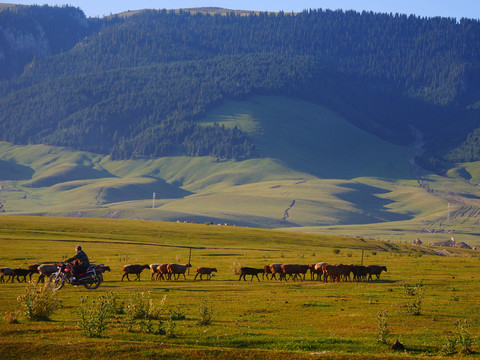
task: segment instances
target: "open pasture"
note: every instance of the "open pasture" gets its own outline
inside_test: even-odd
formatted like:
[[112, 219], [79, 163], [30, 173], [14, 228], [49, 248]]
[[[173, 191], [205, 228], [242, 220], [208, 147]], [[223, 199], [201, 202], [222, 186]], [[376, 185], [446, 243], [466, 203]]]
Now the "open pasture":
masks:
[[[51, 317], [51, 321], [30, 321], [22, 314], [18, 314], [19, 323], [9, 324], [4, 315], [21, 309], [22, 302], [16, 300], [25, 293], [26, 283], [0, 283], [0, 358], [5, 359], [29, 358], [36, 359], [63, 359], [68, 357], [116, 359], [121, 358], [150, 359], [171, 358], [208, 359], [299, 359], [442, 358], [441, 349], [448, 339], [455, 339], [457, 335], [456, 320], [467, 321], [469, 334], [475, 341], [480, 325], [480, 259], [475, 252], [457, 250], [457, 256], [438, 257], [428, 248], [365, 239], [263, 230], [226, 226], [122, 220], [52, 218], [1, 216], [0, 221], [0, 266], [23, 267], [35, 262], [59, 261], [73, 255], [75, 245], [81, 244], [92, 262], [108, 264], [113, 271], [104, 274], [105, 280], [97, 290], [88, 291], [84, 288], [67, 285], [55, 295], [62, 305]], [[88, 338], [80, 329], [78, 311], [82, 296], [94, 300], [113, 292], [126, 304], [135, 296], [143, 296], [160, 309], [162, 322], [168, 324], [168, 314], [181, 313], [186, 319], [175, 320], [172, 336], [152, 334], [138, 327], [128, 332], [125, 314], [111, 316], [101, 338]], [[307, 264], [323, 261], [333, 264], [360, 264], [363, 256], [363, 265], [377, 264], [387, 266], [388, 271], [382, 274], [380, 281], [327, 283], [311, 281], [308, 273], [306, 281], [287, 281], [254, 280], [240, 281], [235, 271], [241, 266], [260, 267], [270, 263]], [[150, 281], [150, 271], [144, 270], [139, 281], [121, 281], [123, 264], [186, 263], [190, 259], [192, 266], [185, 278], [177, 281]], [[406, 294], [408, 289], [420, 282], [423, 286], [420, 315], [408, 315], [409, 304], [417, 297]], [[385, 344], [377, 341], [379, 335], [378, 312], [387, 311], [388, 332]], [[216, 267], [219, 271], [209, 280], [194, 280], [195, 269], [200, 266]], [[211, 325], [199, 325], [201, 304], [206, 304], [212, 317]], [[405, 345], [406, 351], [394, 352], [389, 349], [395, 338]], [[478, 358], [479, 347], [474, 341], [467, 357]], [[447, 358], [460, 357], [457, 346], [457, 352]]]

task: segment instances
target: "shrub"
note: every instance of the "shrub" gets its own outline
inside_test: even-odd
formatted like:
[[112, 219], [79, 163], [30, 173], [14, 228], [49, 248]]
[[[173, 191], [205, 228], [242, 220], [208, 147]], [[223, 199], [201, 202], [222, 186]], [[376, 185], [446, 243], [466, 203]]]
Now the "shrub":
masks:
[[340, 253], [340, 249], [333, 249], [333, 253], [335, 254], [339, 254]]
[[203, 326], [210, 325], [212, 320], [213, 311], [212, 307], [208, 303], [207, 299], [203, 298], [201, 302], [199, 303], [199, 307], [198, 309], [200, 318], [199, 319], [198, 324]]
[[441, 351], [442, 355], [452, 355], [456, 353], [458, 346], [458, 351], [462, 354], [472, 354], [472, 349], [473, 339], [469, 332], [469, 326], [466, 319], [462, 321], [458, 320], [454, 323], [455, 329], [454, 333], [455, 337], [450, 337], [446, 338], [442, 346]]
[[449, 338], [446, 338], [444, 343], [443, 344], [441, 349], [441, 353], [444, 355], [451, 355], [455, 354], [456, 350], [456, 340], [457, 339], [448, 337]]
[[409, 315], [417, 316], [421, 314], [423, 298], [425, 289], [423, 284], [420, 282], [413, 285], [404, 284], [404, 295], [409, 298], [407, 302], [405, 313]]
[[169, 314], [169, 319], [174, 320], [182, 320], [186, 319], [186, 317], [181, 308], [180, 305], [177, 305], [177, 307], [174, 311], [174, 309], [170, 309], [169, 311], [170, 315]]
[[50, 316], [60, 307], [60, 303], [56, 299], [55, 295], [46, 284], [42, 286], [40, 285], [35, 284], [31, 285], [27, 285], [24, 295], [18, 297], [17, 299], [25, 309], [25, 314], [28, 319], [37, 321], [50, 320]]
[[82, 296], [80, 306], [78, 312], [79, 318], [80, 316], [79, 327], [82, 329], [85, 336], [92, 337], [100, 338], [102, 334], [106, 329], [106, 319], [108, 315], [108, 305], [105, 297], [100, 296], [95, 300], [89, 301], [88, 297], [84, 298]]
[[176, 325], [172, 316], [168, 316], [165, 328], [165, 335], [170, 338], [175, 338], [176, 336], [176, 335], [175, 331]]
[[159, 308], [155, 306], [153, 300], [150, 295], [150, 292], [146, 293], [142, 292], [143, 293], [132, 293], [126, 306], [125, 311], [127, 317], [130, 321], [146, 319], [153, 320], [159, 319], [161, 311], [166, 300], [166, 296], [165, 295], [161, 303], [161, 307]]
[[451, 297], [450, 295], [449, 300], [454, 301], [459, 301], [459, 297], [457, 296], [456, 291], [457, 291], [455, 287], [452, 287], [451, 292]]
[[473, 340], [469, 332], [469, 325], [466, 320], [463, 321], [457, 320], [454, 325], [455, 325], [455, 332], [457, 337], [456, 341], [459, 347], [460, 353], [465, 354], [470, 354], [472, 351], [472, 346]]
[[13, 312], [7, 311], [6, 312], [4, 318], [7, 322], [9, 324], [17, 324], [19, 323], [18, 318], [20, 314], [20, 311], [17, 310]]
[[385, 345], [386, 341], [386, 337], [388, 336], [389, 332], [387, 320], [387, 311], [381, 311], [377, 313], [377, 326], [378, 324], [377, 333], [377, 342], [384, 343]]
[[125, 308], [126, 317], [126, 321], [128, 325], [128, 331], [132, 331], [136, 325], [139, 327], [140, 331], [155, 334], [165, 334], [160, 320], [160, 316], [167, 297], [165, 295], [162, 300], [159, 307], [155, 306], [153, 300], [150, 295], [150, 292], [146, 293], [132, 293]]
[[125, 314], [125, 305], [124, 303], [119, 301], [119, 297], [115, 292], [111, 291], [109, 292], [108, 292], [104, 295], [103, 299], [106, 305], [107, 311], [110, 315], [120, 315]]

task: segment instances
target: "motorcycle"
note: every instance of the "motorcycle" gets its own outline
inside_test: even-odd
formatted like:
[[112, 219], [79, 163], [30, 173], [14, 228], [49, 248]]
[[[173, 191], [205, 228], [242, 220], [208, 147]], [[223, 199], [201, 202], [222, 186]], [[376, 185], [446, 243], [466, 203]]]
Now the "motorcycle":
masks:
[[82, 285], [87, 289], [92, 290], [98, 288], [103, 280], [103, 275], [102, 268], [103, 264], [94, 265], [90, 265], [87, 269], [85, 273], [77, 274], [76, 279], [73, 275], [73, 264], [60, 262], [57, 266], [58, 270], [50, 276], [48, 284], [52, 290], [59, 290], [63, 287], [65, 283], [68, 283], [75, 286]]

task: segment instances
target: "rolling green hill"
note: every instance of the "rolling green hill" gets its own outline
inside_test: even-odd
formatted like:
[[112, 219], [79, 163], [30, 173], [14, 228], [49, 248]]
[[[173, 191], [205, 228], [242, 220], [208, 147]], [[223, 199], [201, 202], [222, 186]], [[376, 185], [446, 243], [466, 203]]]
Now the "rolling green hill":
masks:
[[[425, 173], [418, 179], [411, 176], [409, 162], [416, 150], [385, 142], [345, 121], [340, 115], [319, 106], [299, 100], [273, 96], [256, 96], [244, 101], [229, 101], [207, 113], [198, 123], [203, 125], [217, 123], [228, 128], [237, 126], [250, 135], [270, 157], [236, 161], [222, 161], [209, 157], [183, 157], [143, 158], [113, 161], [107, 156], [42, 145], [18, 146], [0, 142], [0, 166], [7, 171], [0, 173], [2, 189], [0, 197], [2, 214], [19, 214], [104, 217], [211, 223], [331, 233], [412, 241], [418, 237], [433, 241], [454, 235], [477, 245], [475, 226], [480, 199], [476, 194], [480, 176], [478, 163], [459, 164], [443, 176]], [[448, 202], [452, 211], [447, 225], [446, 220]], [[307, 131], [312, 126], [318, 126], [320, 131]]]
[[394, 145], [352, 125], [339, 115], [320, 106], [303, 101], [289, 98], [272, 96], [257, 96], [247, 101], [225, 101], [223, 105], [209, 112], [200, 122], [207, 125], [217, 124], [232, 128], [236, 126], [251, 136], [264, 156], [282, 160], [289, 168], [315, 175], [320, 178], [351, 179], [357, 177], [371, 176], [397, 178], [409, 178], [410, 174], [407, 160], [412, 155], [408, 148]]

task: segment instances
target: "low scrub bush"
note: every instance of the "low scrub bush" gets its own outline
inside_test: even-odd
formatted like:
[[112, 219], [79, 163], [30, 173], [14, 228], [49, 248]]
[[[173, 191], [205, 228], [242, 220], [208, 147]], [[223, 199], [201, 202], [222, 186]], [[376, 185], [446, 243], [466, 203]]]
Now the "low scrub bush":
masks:
[[387, 320], [387, 311], [381, 311], [377, 313], [377, 342], [379, 342], [385, 344], [386, 342], [387, 337], [389, 333], [388, 325]]
[[213, 311], [213, 309], [207, 300], [207, 299], [203, 298], [199, 304], [198, 310], [199, 312], [199, 319], [198, 324], [203, 326], [210, 325], [212, 321]]
[[469, 331], [469, 325], [467, 320], [457, 320], [454, 324], [455, 331], [453, 332], [454, 336], [452, 337], [447, 337], [444, 342], [441, 349], [441, 353], [444, 355], [452, 355], [458, 352], [464, 355], [472, 354], [473, 339]]
[[176, 326], [176, 325], [172, 316], [168, 316], [167, 319], [165, 326], [165, 335], [170, 338], [175, 338], [176, 336], [175, 330]]
[[51, 315], [58, 309], [61, 307], [60, 303], [57, 299], [54, 292], [46, 285], [41, 285], [33, 284], [31, 285], [27, 285], [24, 295], [18, 297], [16, 301], [19, 301], [24, 309], [26, 317], [31, 320], [40, 321], [50, 320]]
[[15, 324], [19, 323], [18, 316], [19, 318], [20, 313], [21, 312], [17, 310], [12, 312], [6, 310], [4, 318], [7, 322], [9, 324]]
[[88, 297], [82, 298], [78, 312], [79, 318], [80, 316], [79, 326], [82, 330], [85, 336], [89, 337], [93, 337], [100, 338], [106, 329], [107, 319], [108, 313], [108, 305], [105, 297], [100, 296], [95, 300], [89, 300]]
[[104, 301], [108, 312], [110, 316], [116, 315], [120, 315], [125, 314], [125, 304], [119, 300], [119, 297], [115, 292], [111, 291], [106, 293], [103, 297], [103, 301]]
[[138, 327], [140, 331], [149, 333], [160, 334], [165, 334], [160, 317], [167, 297], [165, 295], [159, 306], [155, 305], [150, 293], [132, 293], [125, 307], [126, 321], [128, 325], [128, 331], [133, 331], [135, 327]]
[[142, 292], [143, 293], [132, 293], [126, 305], [125, 310], [126, 315], [128, 320], [140, 320], [144, 319], [155, 320], [159, 319], [164, 304], [166, 300], [166, 295], [161, 302], [160, 307], [156, 306], [151, 296], [150, 292], [146, 293]]
[[176, 309], [170, 309], [169, 312], [169, 316], [168, 318], [172, 320], [182, 320], [186, 319], [186, 315], [183, 312], [180, 306], [181, 305], [177, 305]]
[[425, 288], [422, 282], [420, 282], [413, 285], [403, 284], [404, 294], [407, 299], [407, 303], [406, 307], [405, 314], [409, 315], [416, 316], [420, 315], [422, 310], [422, 305], [425, 289]]

